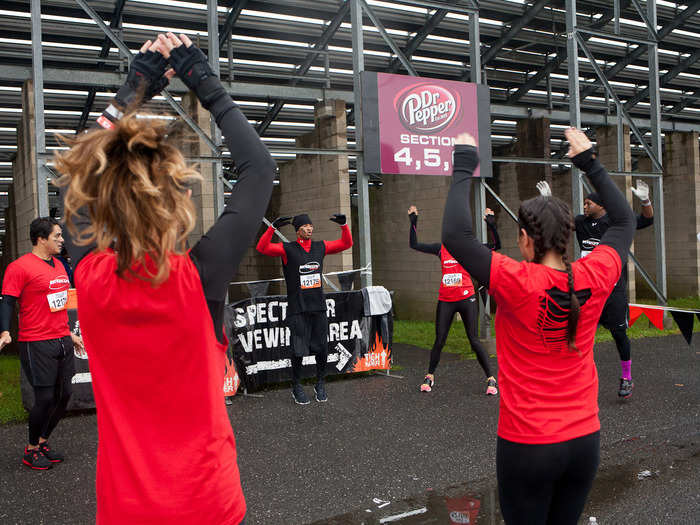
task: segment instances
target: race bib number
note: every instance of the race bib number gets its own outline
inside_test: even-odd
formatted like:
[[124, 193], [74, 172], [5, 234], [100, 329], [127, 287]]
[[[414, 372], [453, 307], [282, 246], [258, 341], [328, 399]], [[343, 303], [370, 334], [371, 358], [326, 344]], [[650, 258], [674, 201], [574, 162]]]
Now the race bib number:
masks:
[[56, 312], [60, 311], [65, 310], [67, 306], [68, 296], [68, 290], [63, 291], [54, 293], [46, 295], [48, 301], [51, 312]]
[[321, 276], [318, 272], [314, 274], [304, 275], [300, 276], [300, 282], [302, 290], [318, 288], [322, 287], [321, 286]]
[[451, 273], [443, 275], [442, 281], [444, 286], [455, 287], [462, 286], [462, 273]]

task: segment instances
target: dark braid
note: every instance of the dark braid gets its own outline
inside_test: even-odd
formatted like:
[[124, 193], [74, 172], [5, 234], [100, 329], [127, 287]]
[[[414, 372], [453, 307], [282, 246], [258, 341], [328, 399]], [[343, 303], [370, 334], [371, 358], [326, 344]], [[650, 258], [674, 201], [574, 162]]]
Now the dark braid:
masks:
[[567, 335], [569, 346], [576, 351], [575, 339], [580, 311], [580, 304], [575, 292], [572, 268], [566, 255], [567, 248], [571, 235], [574, 230], [574, 221], [570, 209], [564, 202], [557, 198], [539, 196], [522, 203], [519, 212], [519, 224], [533, 240], [534, 248], [534, 262], [539, 264], [550, 249], [561, 255], [566, 268], [568, 279], [568, 290], [570, 297], [570, 306], [568, 320]]

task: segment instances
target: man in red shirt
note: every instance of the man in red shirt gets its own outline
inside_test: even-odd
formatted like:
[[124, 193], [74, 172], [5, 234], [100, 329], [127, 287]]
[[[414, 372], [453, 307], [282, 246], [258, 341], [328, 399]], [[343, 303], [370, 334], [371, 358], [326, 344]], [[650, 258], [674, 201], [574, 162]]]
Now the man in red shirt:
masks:
[[54, 218], [36, 218], [30, 225], [30, 236], [33, 247], [31, 252], [12, 262], [5, 271], [2, 289], [3, 300], [0, 306], [0, 350], [12, 341], [9, 328], [15, 304], [19, 303], [19, 332], [18, 337], [21, 365], [34, 390], [35, 404], [29, 414], [29, 443], [25, 449], [23, 463], [34, 469], [41, 470], [51, 468], [52, 464], [63, 460], [63, 456], [47, 444], [49, 436], [65, 412], [72, 391], [71, 382], [74, 372], [74, 344], [82, 349], [82, 339], [70, 333], [66, 306], [70, 282], [64, 267], [56, 257], [61, 251], [64, 242], [60, 225]]
[[335, 214], [329, 219], [341, 226], [342, 234], [341, 238], [333, 241], [312, 241], [313, 225], [309, 216], [305, 214], [294, 216], [291, 222], [297, 234], [296, 242], [270, 243], [275, 230], [290, 223], [290, 217], [277, 218], [260, 239], [257, 245], [257, 250], [265, 255], [281, 257], [288, 295], [287, 317], [286, 321], [291, 333], [292, 363], [292, 394], [296, 404], [308, 404], [309, 400], [300, 383], [304, 355], [314, 354], [316, 361], [317, 382], [314, 388], [316, 400], [321, 403], [327, 401], [324, 378], [328, 351], [327, 336], [328, 325], [322, 285], [323, 261], [325, 255], [339, 253], [351, 247], [353, 243], [351, 234], [346, 222], [346, 215]]

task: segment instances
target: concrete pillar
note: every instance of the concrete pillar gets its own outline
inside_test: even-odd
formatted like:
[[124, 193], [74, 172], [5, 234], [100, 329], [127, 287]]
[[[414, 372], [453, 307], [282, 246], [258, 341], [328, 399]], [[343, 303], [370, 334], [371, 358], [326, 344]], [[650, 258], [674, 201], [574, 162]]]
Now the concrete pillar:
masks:
[[[213, 163], [203, 162], [198, 165], [203, 180], [192, 187], [192, 197], [197, 215], [197, 224], [189, 237], [190, 246], [196, 243], [201, 237], [214, 223], [216, 218], [214, 197], [215, 199], [213, 171]], [[213, 152], [200, 137], [183, 122], [183, 133], [181, 149], [185, 157], [212, 156]], [[185, 110], [201, 129], [210, 130], [210, 113], [201, 106], [194, 92], [189, 92], [182, 97], [182, 105]]]
[[26, 80], [22, 89], [22, 115], [17, 127], [17, 155], [13, 163], [13, 179], [12, 190], [14, 198], [14, 209], [10, 210], [12, 215], [11, 221], [16, 241], [16, 256], [21, 256], [31, 251], [31, 242], [29, 236], [29, 226], [32, 220], [38, 217], [37, 167], [36, 158], [36, 150], [34, 134], [34, 102], [32, 80]]
[[[602, 165], [609, 171], [618, 171], [617, 130], [617, 125], [609, 125], [596, 128], [596, 137], [598, 157]], [[630, 131], [628, 126], [623, 126], [623, 171], [629, 172], [632, 168], [631, 158], [630, 137]], [[623, 177], [612, 177], [631, 205], [633, 205], [633, 195], [631, 191], [632, 181], [632, 177], [627, 176]], [[628, 288], [630, 302], [635, 302], [636, 298], [636, 272], [634, 264], [631, 260], [628, 262], [629, 282], [629, 290]], [[635, 251], [635, 242], [629, 249], [634, 253]]]
[[698, 146], [699, 133], [667, 132], [665, 138], [664, 165], [664, 193], [665, 201], [667, 272], [669, 297], [697, 296], [700, 292], [700, 244], [695, 236], [700, 230], [700, 150]]

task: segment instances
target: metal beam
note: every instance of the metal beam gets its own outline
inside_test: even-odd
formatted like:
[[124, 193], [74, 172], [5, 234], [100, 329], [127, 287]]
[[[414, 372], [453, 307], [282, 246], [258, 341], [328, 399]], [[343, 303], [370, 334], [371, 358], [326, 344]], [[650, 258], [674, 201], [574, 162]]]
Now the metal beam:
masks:
[[379, 32], [385, 42], [395, 54], [409, 74], [413, 76], [419, 76], [415, 69], [399, 47], [388, 33], [386, 29], [380, 20], [366, 1], [367, 0], [360, 0], [362, 9], [370, 19]]
[[431, 0], [398, 0], [399, 3], [426, 8], [442, 9], [446, 9], [452, 12], [464, 13], [468, 14], [479, 10], [479, 4], [474, 0], [470, 0], [469, 2], [472, 6], [450, 4]]
[[549, 2], [546, 0], [538, 0], [531, 8], [517, 18], [515, 22], [505, 34], [490, 46], [488, 50], [481, 57], [482, 67], [491, 61], [501, 49], [521, 31], [526, 25], [530, 23]]
[[[579, 96], [580, 92], [579, 77], [578, 48], [576, 36], [580, 36], [577, 31], [577, 11], [576, 0], [565, 0], [566, 14], [567, 52], [568, 58], [567, 62], [569, 90], [569, 117], [570, 125], [578, 129], [581, 129], [581, 120]], [[571, 177], [572, 207], [574, 215], [582, 214], [583, 210], [583, 192], [581, 172], [576, 166], [571, 166]], [[574, 242], [574, 252], [576, 259], [581, 256], [579, 244]]]
[[242, 11], [248, 2], [248, 0], [233, 0], [232, 6], [228, 13], [224, 24], [219, 32], [219, 47], [223, 47], [226, 42], [228, 35], [237, 21]]
[[[687, 57], [661, 77], [656, 76], [656, 80], [658, 81], [659, 87], [663, 87], [691, 66], [700, 59], [700, 48], [697, 48], [691, 55]], [[625, 109], [629, 110], [639, 102], [647, 97], [650, 92], [649, 86], [648, 86], [637, 93], [624, 104]], [[651, 67], [650, 69], [650, 78], [653, 79], [656, 74], [651, 75]], [[657, 59], [656, 67], [658, 72], [658, 61]]]
[[[658, 37], [661, 40], [674, 30], [680, 27], [692, 16], [700, 9], [700, 0], [696, 0], [687, 7], [687, 8], [659, 30]], [[604, 72], [607, 79], [612, 79], [629, 65], [641, 57], [648, 49], [644, 46], [640, 45]], [[581, 101], [602, 87], [597, 84], [584, 88], [581, 94]]]
[[[218, 0], [207, 0], [207, 18], [208, 40], [208, 59], [214, 73], [221, 78], [220, 69], [220, 55], [218, 27]], [[223, 165], [221, 161], [217, 161], [212, 164], [212, 169], [211, 180], [213, 188], [214, 213], [217, 218], [224, 211], [224, 191], [222, 182], [223, 178]], [[210, 113], [210, 133], [218, 152], [222, 150], [222, 134], [213, 116]]]
[[[404, 55], [408, 58], [410, 58], [427, 36], [431, 34], [445, 17], [449, 11], [442, 9], [436, 11], [427, 23], [416, 33], [403, 50]], [[398, 58], [393, 58], [387, 70], [388, 73], [397, 73], [401, 63]]]
[[[479, 14], [478, 11], [469, 14], [468, 26], [469, 28], [469, 49], [470, 63], [469, 78], [471, 83], [481, 83], [481, 75], [482, 71], [481, 62], [480, 35], [479, 18]], [[478, 222], [481, 226], [481, 221]]]
[[[108, 27], [97, 13], [87, 4], [86, 0], [75, 0], [86, 13], [121, 51], [130, 58], [133, 56], [131, 51], [121, 39]], [[211, 139], [191, 118], [181, 106], [172, 98], [167, 89], [163, 89], [162, 95], [168, 103], [193, 130], [213, 151], [218, 152], [219, 150], [216, 145]]]
[[[312, 50], [317, 51], [325, 49], [339, 28], [343, 20], [348, 14], [350, 10], [350, 3], [346, 0], [344, 0], [339, 10], [324, 30], [322, 34], [314, 45]], [[281, 111], [286, 101], [281, 99], [275, 102], [256, 129], [259, 135], [262, 136]], [[303, 63], [295, 70], [295, 78], [290, 81], [290, 86], [296, 86], [299, 81], [299, 77], [303, 77], [309, 70], [317, 54], [312, 51], [307, 56]]]
[[683, 110], [687, 106], [692, 104], [697, 101], [700, 97], [700, 90], [697, 90], [691, 94], [688, 98], [683, 98], [679, 101], [670, 109], [665, 113], [677, 113]]
[[48, 198], [48, 191], [46, 161], [41, 155], [46, 152], [45, 142], [44, 100], [43, 93], [44, 86], [43, 75], [41, 4], [40, 0], [31, 0], [31, 30], [32, 52], [32, 81], [34, 104], [34, 144], [36, 172], [37, 194], [37, 209], [39, 217], [45, 217], [49, 215]]
[[[566, 49], [560, 49], [552, 59], [547, 62], [543, 68], [542, 68], [522, 86], [507, 98], [507, 104], [511, 104], [516, 102], [525, 95], [539, 83], [544, 78], [552, 72], [558, 69], [564, 62], [567, 58], [567, 54]], [[600, 19], [589, 27], [596, 29], [603, 27], [614, 18], [615, 9], [606, 9], [603, 13]], [[622, 9], [626, 8], [629, 4], [630, 0], [624, 0], [620, 3]], [[587, 40], [590, 36], [585, 36], [584, 39]]]
[[[639, 0], [632, 0], [632, 4], [637, 11], [640, 17], [644, 22], [650, 35], [654, 41], [658, 43], [659, 39], [659, 35], [657, 33], [657, 29], [655, 24], [653, 24], [650, 18], [639, 3]], [[649, 2], [647, 0], [647, 7], [649, 6]]]
[[[76, 132], [81, 132], [86, 126], [89, 115], [93, 105], [96, 93], [96, 88], [90, 88], [84, 105], [81, 114], [78, 125], [76, 128]], [[114, 29], [118, 29], [121, 23], [122, 12], [126, 2], [126, 0], [117, 0], [110, 22], [110, 28]], [[110, 46], [110, 41], [108, 37], [105, 37], [99, 53], [99, 58], [108, 58]], [[102, 69], [104, 66], [104, 62], [98, 60], [98, 68]]]
[[579, 46], [584, 52], [589, 60], [591, 65], [605, 87], [610, 96], [620, 107], [621, 112], [631, 129], [651, 159], [655, 170], [662, 171], [662, 166], [660, 160], [645, 141], [643, 135], [633, 121], [630, 115], [623, 107], [619, 98], [615, 92], [591, 53], [581, 35], [576, 32], [575, 35], [579, 42]]
[[[364, 156], [361, 154], [356, 157], [356, 184], [358, 196], [358, 231], [360, 258], [360, 267], [370, 269], [362, 275], [362, 286], [372, 286], [371, 253], [371, 234], [369, 200], [369, 177], [364, 170]], [[362, 7], [359, 0], [348, 0], [351, 4], [351, 18], [353, 69], [353, 88], [355, 107], [355, 126], [356, 148], [362, 150], [363, 146], [362, 112], [361, 75], [365, 68], [364, 61], [364, 45], [362, 17]]]

